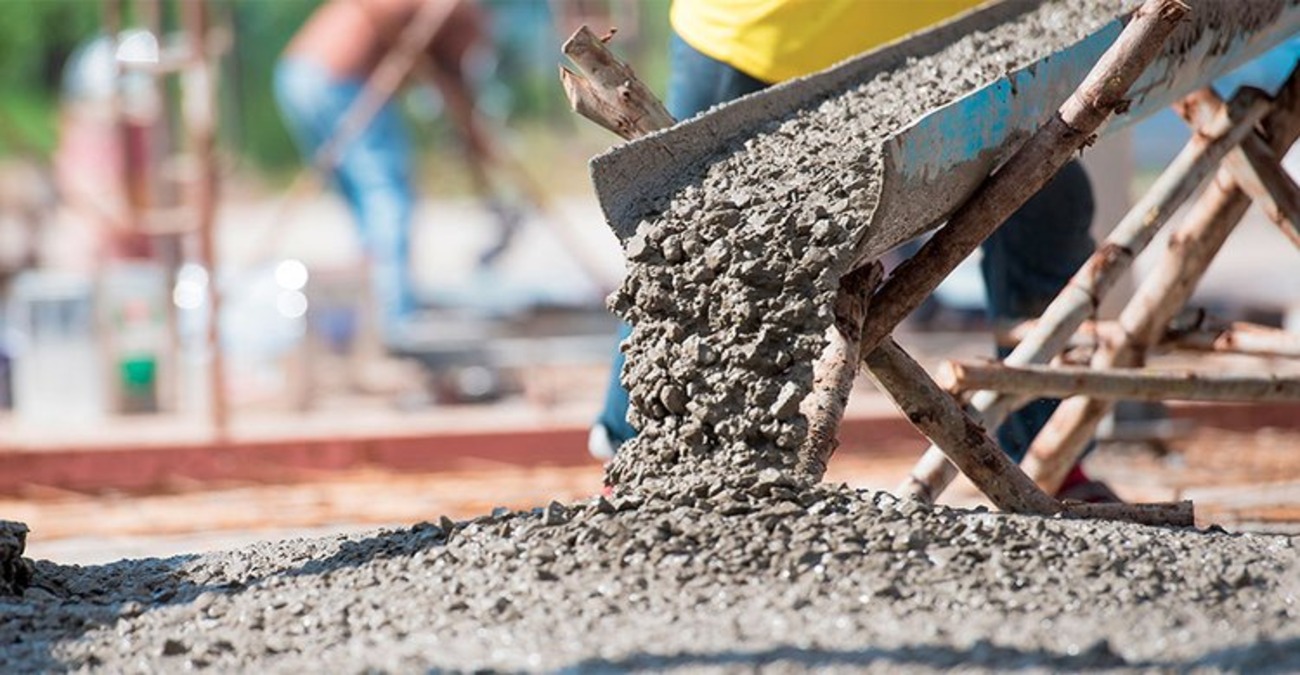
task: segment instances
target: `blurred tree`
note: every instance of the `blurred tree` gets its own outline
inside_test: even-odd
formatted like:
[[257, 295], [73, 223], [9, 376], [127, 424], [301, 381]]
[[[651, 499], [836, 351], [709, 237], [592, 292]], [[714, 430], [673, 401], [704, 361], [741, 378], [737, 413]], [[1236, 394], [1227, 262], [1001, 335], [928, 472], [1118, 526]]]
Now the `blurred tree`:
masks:
[[275, 61], [287, 43], [317, 5], [320, 0], [233, 0], [230, 17], [233, 25], [234, 42], [226, 60], [222, 83], [227, 95], [222, 97], [225, 106], [221, 117], [227, 146], [262, 169], [277, 172], [300, 166], [300, 157], [280, 118], [273, 96], [272, 80]]
[[[0, 156], [19, 152], [44, 157], [55, 147], [59, 88], [62, 70], [73, 50], [102, 31], [101, 0], [0, 0]], [[300, 166], [299, 155], [283, 126], [273, 98], [271, 82], [275, 60], [300, 25], [322, 0], [210, 0], [215, 16], [232, 27], [233, 43], [223, 62], [220, 121], [223, 144], [233, 155], [273, 174]], [[538, 129], [547, 133], [576, 126], [558, 83], [559, 43], [568, 35], [557, 16], [571, 0], [481, 0], [492, 14], [494, 44], [477, 72], [481, 104], [489, 116], [513, 127]], [[667, 11], [669, 0], [595, 0], [608, 5], [611, 22], [621, 29], [615, 44], [650, 85], [661, 91], [666, 77]], [[425, 93], [404, 99], [405, 108], [416, 117], [416, 140], [423, 146], [443, 147], [449, 131], [439, 118], [439, 104]], [[177, 20], [171, 0], [163, 0], [165, 25], [175, 31]], [[123, 26], [133, 24], [128, 0]]]
[[63, 65], [78, 43], [93, 36], [100, 28], [100, 3], [86, 0], [8, 0], [0, 13], [0, 102], [0, 155], [20, 153], [45, 155], [53, 148], [56, 136], [59, 76]]

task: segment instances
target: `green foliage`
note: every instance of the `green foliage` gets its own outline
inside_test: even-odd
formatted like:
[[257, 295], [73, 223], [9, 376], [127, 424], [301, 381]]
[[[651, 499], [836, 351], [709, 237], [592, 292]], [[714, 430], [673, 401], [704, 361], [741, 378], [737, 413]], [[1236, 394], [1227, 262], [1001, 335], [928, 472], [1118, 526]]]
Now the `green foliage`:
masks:
[[0, 0], [0, 92], [0, 155], [19, 153], [46, 154], [53, 148], [56, 136], [56, 95], [61, 67], [79, 42], [97, 33], [100, 20], [100, 3], [93, 0]]
[[[102, 0], [0, 0], [0, 155], [21, 152], [41, 156], [51, 152], [57, 140], [58, 94], [62, 70], [73, 50], [102, 31]], [[272, 87], [275, 63], [282, 49], [322, 0], [202, 0], [209, 3], [215, 23], [231, 25], [234, 41], [222, 62], [220, 106], [221, 142], [225, 152], [262, 170], [277, 174], [299, 166], [301, 159], [280, 118]], [[550, 11], [557, 5], [540, 0], [483, 0], [493, 20], [492, 68], [478, 74], [480, 103], [488, 116], [512, 128], [570, 134], [581, 125], [569, 111], [555, 72], [562, 38]], [[635, 0], [640, 30], [621, 33], [615, 49], [632, 63], [653, 89], [662, 93], [666, 78], [667, 10], [669, 0]], [[401, 98], [411, 115], [413, 137], [420, 146], [448, 150], [451, 133], [437, 116], [437, 103], [417, 96]], [[193, 0], [163, 0], [163, 21], [170, 32], [178, 29], [177, 3]], [[131, 2], [126, 2], [122, 25], [135, 25]], [[174, 97], [177, 88], [169, 84], [167, 91]]]
[[50, 87], [57, 83], [58, 69], [78, 42], [94, 34], [99, 29], [100, 3], [89, 0], [4, 0], [0, 5], [0, 78], [9, 85], [29, 86], [42, 85]]
[[300, 164], [299, 154], [283, 125], [274, 98], [272, 85], [274, 65], [281, 51], [319, 2], [315, 0], [233, 0], [231, 17], [234, 25], [235, 41], [223, 67], [222, 130], [226, 145], [260, 168], [274, 172], [290, 169]]

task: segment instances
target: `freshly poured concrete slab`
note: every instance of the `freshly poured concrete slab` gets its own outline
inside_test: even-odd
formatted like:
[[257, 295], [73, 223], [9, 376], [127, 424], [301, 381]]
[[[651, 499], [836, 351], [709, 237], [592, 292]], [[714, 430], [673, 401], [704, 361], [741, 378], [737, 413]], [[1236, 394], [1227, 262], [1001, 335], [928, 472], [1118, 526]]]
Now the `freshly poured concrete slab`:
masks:
[[[881, 176], [874, 208], [858, 232], [860, 257], [871, 258], [941, 223], [1003, 161], [1060, 106], [1118, 35], [1140, 0], [1116, 0], [1113, 19], [1080, 39], [903, 124], [880, 140]], [[913, 60], [927, 57], [965, 35], [987, 31], [1039, 8], [1051, 0], [991, 2], [918, 34], [850, 60], [825, 71], [739, 99], [658, 133], [618, 147], [592, 160], [592, 176], [607, 222], [621, 240], [630, 236], [641, 219], [656, 214], [671, 194], [696, 181], [710, 164], [774, 124]], [[1170, 38], [1163, 53], [1134, 86], [1130, 110], [1112, 120], [1105, 130], [1114, 130], [1149, 115], [1300, 31], [1300, 3], [1296, 0], [1191, 0], [1190, 18]], [[900, 88], [924, 84], [899, 82]]]

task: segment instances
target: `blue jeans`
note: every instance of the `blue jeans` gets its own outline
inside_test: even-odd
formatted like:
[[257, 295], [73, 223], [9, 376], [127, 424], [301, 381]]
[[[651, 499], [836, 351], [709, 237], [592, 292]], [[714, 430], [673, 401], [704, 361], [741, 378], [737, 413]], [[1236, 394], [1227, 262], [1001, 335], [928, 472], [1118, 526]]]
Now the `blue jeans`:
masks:
[[[1095, 211], [1090, 183], [1080, 163], [1072, 161], [1046, 186], [983, 243], [982, 270], [985, 278], [989, 314], [996, 320], [1035, 318], [1041, 313], [1093, 251], [1094, 244], [1088, 231]], [[671, 73], [666, 107], [679, 121], [725, 101], [765, 88], [766, 84], [702, 54], [673, 34], [670, 46]], [[1011, 415], [997, 431], [998, 442], [1012, 459], [1020, 462], [1037, 431], [1046, 423], [1059, 400], [1039, 400]], [[619, 380], [624, 361], [622, 352], [616, 352], [604, 407], [597, 420], [606, 428], [612, 442], [619, 444], [637, 435], [626, 419], [629, 397]], [[630, 334], [630, 326], [622, 324], [619, 334], [620, 342]]]
[[[988, 313], [995, 322], [1037, 318], [1094, 251], [1090, 228], [1095, 210], [1091, 185], [1080, 162], [1072, 161], [1063, 167], [1049, 183], [1017, 211], [982, 244], [981, 270], [985, 281]], [[998, 443], [1014, 462], [1021, 461], [1033, 439], [1047, 422], [1059, 403], [1058, 399], [1039, 399], [1010, 415], [996, 431]], [[998, 357], [1005, 357], [1011, 350], [999, 349]]]
[[[385, 342], [390, 345], [415, 305], [409, 262], [409, 236], [413, 207], [409, 147], [406, 129], [391, 101], [382, 107], [366, 127], [346, 146], [332, 174], [334, 185], [344, 198], [356, 222], [370, 268], [370, 282]], [[363, 81], [337, 78], [320, 66], [305, 59], [286, 57], [275, 64], [274, 91], [283, 119], [303, 155], [311, 162], [317, 150], [333, 135], [342, 117], [364, 88]]]

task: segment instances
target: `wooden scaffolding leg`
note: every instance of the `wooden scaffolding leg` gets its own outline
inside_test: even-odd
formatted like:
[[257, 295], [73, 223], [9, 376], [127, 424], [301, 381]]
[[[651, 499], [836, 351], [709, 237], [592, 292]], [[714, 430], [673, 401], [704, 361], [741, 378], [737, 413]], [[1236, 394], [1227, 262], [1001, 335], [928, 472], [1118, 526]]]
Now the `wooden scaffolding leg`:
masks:
[[[1042, 314], [1034, 327], [1003, 361], [1009, 366], [1022, 366], [1046, 363], [1059, 354], [1083, 322], [1094, 314], [1101, 300], [1130, 268], [1132, 263], [1173, 215], [1217, 169], [1218, 165], [1254, 128], [1269, 110], [1269, 100], [1256, 90], [1244, 90], [1193, 137], [1138, 203], [1134, 205], [1094, 254], [1089, 258]], [[957, 474], [938, 448], [931, 447], [899, 488], [901, 493], [923, 501], [937, 497]], [[973, 395], [969, 406], [985, 426], [996, 427], [1016, 408], [1022, 397], [983, 390]]]
[[[1238, 187], [1248, 195], [1296, 246], [1300, 246], [1300, 188], [1280, 164], [1282, 152], [1277, 152], [1262, 138], [1255, 133], [1244, 139], [1240, 147], [1225, 159], [1224, 166], [1233, 177]], [[1205, 128], [1222, 109], [1223, 103], [1217, 93], [1208, 88], [1184, 99], [1179, 113], [1197, 130]]]
[[988, 390], [1024, 396], [1057, 398], [1076, 395], [1112, 400], [1138, 400], [1147, 401], [1180, 400], [1255, 402], [1300, 402], [1300, 378], [1275, 375], [1252, 375], [1184, 372], [1152, 372], [1134, 369], [1104, 369], [1074, 366], [1009, 366], [1004, 364], [948, 361], [941, 366], [937, 381], [948, 391]]
[[827, 331], [827, 345], [814, 367], [814, 388], [801, 406], [809, 422], [808, 436], [799, 451], [799, 471], [812, 482], [820, 482], [825, 473], [829, 460], [838, 446], [838, 432], [861, 360], [859, 351], [863, 323], [866, 317], [871, 296], [883, 276], [883, 265], [877, 261], [848, 274], [842, 279], [834, 305], [834, 323]]
[[1059, 502], [1037, 487], [1009, 458], [976, 421], [969, 417], [954, 398], [934, 384], [924, 369], [890, 339], [867, 356], [866, 363], [876, 381], [916, 428], [948, 453], [949, 457], [976, 486], [1001, 510], [1017, 513], [1110, 519], [1165, 526], [1191, 526], [1195, 521], [1191, 502], [1140, 505], [1118, 504], [1097, 505]]
[[983, 428], [963, 411], [955, 398], [934, 384], [926, 371], [890, 338], [866, 357], [866, 365], [877, 383], [916, 428], [945, 452], [954, 464], [1000, 509], [1019, 513], [1052, 514], [1059, 510], [1056, 501], [1034, 485], [985, 432]]
[[[1286, 358], [1300, 358], [1300, 333], [1246, 322], [1222, 322], [1206, 317], [1198, 312], [1198, 318], [1194, 325], [1172, 325], [1166, 329], [1157, 347], [1161, 351], [1184, 351]], [[1121, 328], [1115, 321], [1085, 321], [1080, 328], [1070, 339], [1068, 347], [1095, 350], [1102, 340], [1116, 340]], [[1036, 328], [1039, 320], [1028, 320], [998, 334], [998, 346], [1014, 348]]]
[[[1093, 358], [1091, 366], [1099, 368], [1125, 367], [1140, 364], [1146, 348], [1159, 340], [1168, 322], [1186, 303], [1196, 285], [1230, 233], [1251, 205], [1250, 197], [1240, 188], [1230, 170], [1224, 167], [1193, 207], [1186, 221], [1170, 240], [1168, 250], [1156, 269], [1141, 285], [1118, 319], [1121, 328], [1119, 341], [1104, 346]], [[1064, 401], [1031, 446], [1024, 463], [1026, 470], [1039, 485], [1050, 491], [1058, 487], [1071, 466], [1076, 462], [1099, 421], [1111, 408], [1111, 402], [1075, 396]], [[1279, 156], [1295, 142], [1300, 133], [1300, 71], [1298, 67], [1280, 90], [1273, 109], [1263, 121], [1263, 131], [1274, 154]]]

